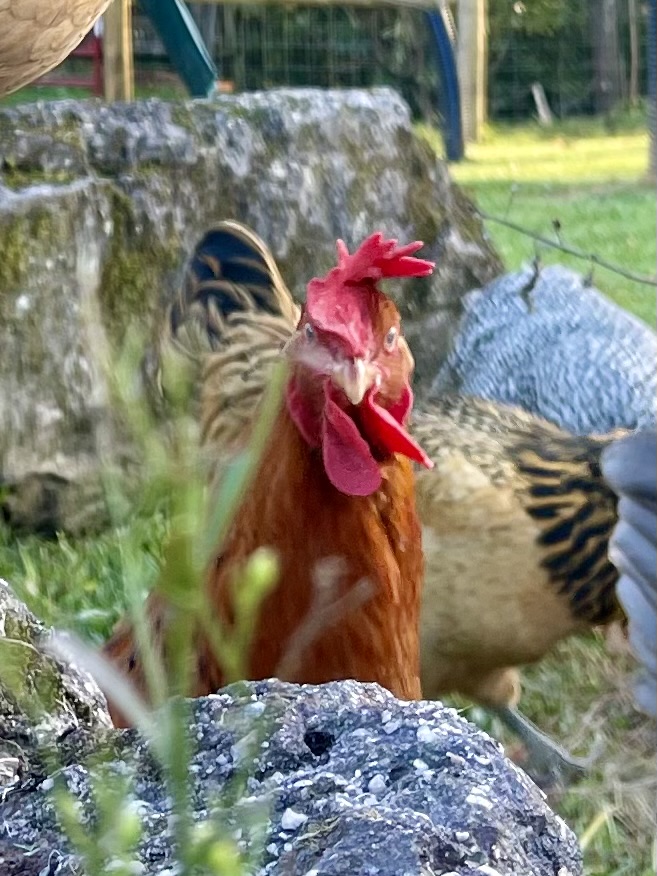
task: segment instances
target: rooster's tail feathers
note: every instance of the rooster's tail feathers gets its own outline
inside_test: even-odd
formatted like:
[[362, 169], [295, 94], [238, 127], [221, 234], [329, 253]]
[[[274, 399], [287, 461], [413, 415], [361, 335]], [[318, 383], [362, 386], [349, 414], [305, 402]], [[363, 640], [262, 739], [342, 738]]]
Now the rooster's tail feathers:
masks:
[[251, 318], [256, 315], [265, 322], [271, 317], [287, 320], [293, 328], [298, 320], [299, 310], [293, 299], [267, 246], [251, 229], [236, 221], [228, 220], [219, 223], [208, 230], [197, 244], [187, 264], [179, 293], [169, 309], [167, 331], [177, 347], [183, 347], [188, 354], [221, 349], [228, 324], [233, 324], [245, 315]]

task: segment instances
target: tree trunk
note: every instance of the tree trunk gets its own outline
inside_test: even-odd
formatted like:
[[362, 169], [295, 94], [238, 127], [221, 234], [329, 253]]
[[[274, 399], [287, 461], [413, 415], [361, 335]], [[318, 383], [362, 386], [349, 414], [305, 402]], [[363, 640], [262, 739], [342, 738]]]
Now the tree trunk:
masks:
[[618, 0], [592, 0], [590, 7], [591, 13], [591, 29], [593, 48], [594, 72], [594, 100], [596, 113], [608, 113], [619, 100], [623, 91], [622, 85], [621, 62], [618, 28]]
[[639, 96], [639, 32], [636, 0], [628, 0], [628, 19], [630, 60], [629, 87], [628, 99], [631, 106], [635, 106], [638, 102]]
[[109, 102], [134, 100], [133, 38], [132, 27], [132, 5], [129, 0], [114, 0], [105, 13], [103, 23], [103, 80], [105, 100]]
[[648, 81], [647, 85], [648, 99], [648, 125], [650, 134], [649, 173], [653, 179], [657, 179], [657, 0], [649, 0], [648, 19], [648, 25], [646, 29], [647, 49], [647, 71]]
[[466, 142], [475, 142], [479, 140], [486, 117], [486, 63], [487, 59], [486, 32], [486, 0], [460, 0], [458, 7], [457, 32], [457, 62], [461, 100], [464, 138]]

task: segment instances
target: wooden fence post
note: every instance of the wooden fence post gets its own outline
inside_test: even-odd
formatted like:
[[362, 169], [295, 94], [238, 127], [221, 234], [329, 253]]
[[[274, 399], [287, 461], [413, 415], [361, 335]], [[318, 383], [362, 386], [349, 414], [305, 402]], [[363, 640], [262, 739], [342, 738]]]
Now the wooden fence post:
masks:
[[106, 101], [111, 102], [119, 100], [134, 100], [133, 42], [132, 37], [132, 9], [131, 0], [113, 0], [105, 13], [103, 21], [103, 47], [104, 91]]
[[487, 45], [486, 29], [487, 25], [487, 0], [459, 0], [457, 23], [457, 61], [462, 111], [464, 138], [466, 142], [475, 142], [479, 140], [486, 117], [486, 79]]

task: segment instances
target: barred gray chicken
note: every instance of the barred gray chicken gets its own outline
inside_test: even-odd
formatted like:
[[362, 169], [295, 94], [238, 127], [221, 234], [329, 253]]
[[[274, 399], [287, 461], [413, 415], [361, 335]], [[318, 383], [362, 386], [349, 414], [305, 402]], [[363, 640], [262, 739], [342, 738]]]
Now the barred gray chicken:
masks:
[[531, 268], [502, 276], [482, 289], [471, 292], [463, 299], [464, 311], [451, 352], [432, 383], [431, 396], [451, 391], [520, 406], [576, 434], [604, 433], [620, 427], [631, 428], [656, 425], [655, 401], [657, 390], [657, 335], [648, 326], [587, 285], [581, 276], [561, 266], [549, 266], [536, 275]]

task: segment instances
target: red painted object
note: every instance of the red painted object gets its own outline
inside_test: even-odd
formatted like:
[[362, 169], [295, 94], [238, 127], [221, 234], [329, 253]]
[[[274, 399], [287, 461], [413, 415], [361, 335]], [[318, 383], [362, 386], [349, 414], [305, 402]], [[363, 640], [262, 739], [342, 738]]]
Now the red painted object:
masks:
[[35, 81], [35, 85], [42, 85], [89, 88], [95, 96], [102, 97], [104, 93], [103, 78], [103, 58], [102, 29], [98, 34], [95, 27], [86, 35], [82, 41], [69, 55], [62, 64], [73, 58], [91, 59], [92, 63], [92, 73], [91, 77], [80, 74], [74, 75], [57, 75], [62, 65]]

